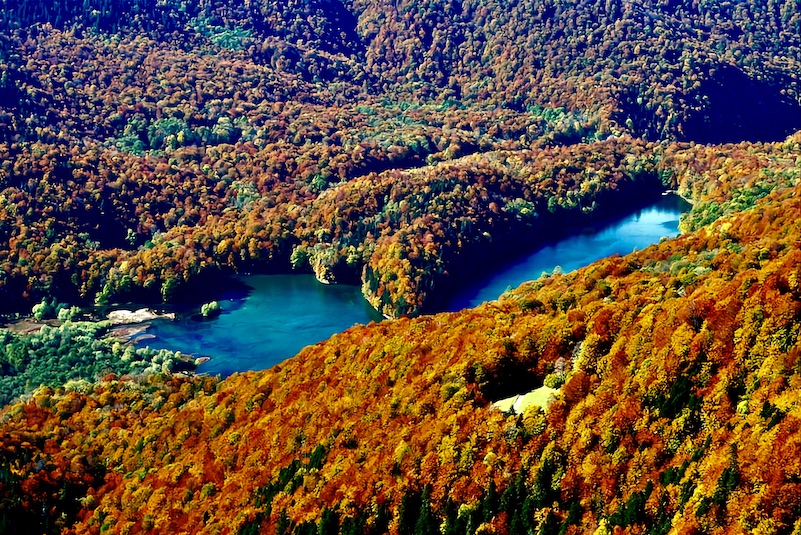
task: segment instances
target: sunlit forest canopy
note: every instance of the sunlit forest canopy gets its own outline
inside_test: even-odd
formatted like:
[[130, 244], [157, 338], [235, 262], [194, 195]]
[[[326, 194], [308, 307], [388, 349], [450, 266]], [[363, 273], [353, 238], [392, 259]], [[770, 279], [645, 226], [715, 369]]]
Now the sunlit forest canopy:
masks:
[[452, 285], [461, 268], [489, 248], [503, 255], [516, 235], [535, 237], [557, 221], [595, 218], [674, 183], [678, 170], [668, 168], [655, 144], [629, 150], [627, 140], [712, 142], [779, 141], [801, 126], [798, 85], [799, 13], [793, 1], [767, 8], [760, 2], [692, 2], [406, 1], [209, 2], [68, 0], [4, 3], [0, 13], [3, 31], [0, 113], [2, 212], [0, 235], [10, 247], [0, 252], [0, 313], [25, 312], [45, 298], [73, 304], [127, 301], [174, 301], [193, 297], [213, 277], [244, 271], [312, 271], [322, 280], [362, 284], [366, 298], [378, 309], [391, 316], [423, 311]]
[[[443, 0], [80, 0], [0, 0], [0, 316], [26, 319], [33, 332], [0, 332], [0, 533], [476, 534], [801, 533], [801, 218], [801, 9], [797, 1]], [[218, 378], [194, 374], [195, 361], [174, 351], [136, 349], [85, 315], [117, 303], [210, 303], [220, 282], [238, 273], [313, 273], [320, 282], [357, 284], [367, 302], [389, 320], [348, 329], [269, 370]], [[534, 247], [554, 232], [639, 207], [670, 189], [694, 204], [680, 224], [683, 235], [567, 273], [548, 273], [474, 309], [434, 315], [437, 302], [480, 265]]]

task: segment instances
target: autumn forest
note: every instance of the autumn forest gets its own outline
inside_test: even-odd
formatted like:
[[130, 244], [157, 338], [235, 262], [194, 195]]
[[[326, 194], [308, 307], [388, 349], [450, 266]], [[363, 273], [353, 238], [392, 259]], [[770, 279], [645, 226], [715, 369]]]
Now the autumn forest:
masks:
[[[801, 5], [795, 0], [560, 0], [24, 0], [0, 0], [0, 311], [5, 328], [0, 328], [0, 533], [430, 534], [801, 533]], [[178, 352], [137, 347], [114, 335], [98, 311], [123, 302], [155, 306], [209, 301], [220, 282], [245, 273], [313, 273], [321, 283], [358, 285], [366, 302], [388, 319], [346, 330], [269, 370], [212, 378]], [[628, 255], [606, 258], [573, 272], [546, 274], [474, 309], [442, 314], [440, 304], [481, 266], [535, 247], [551, 234], [646, 204], [669, 190], [693, 204], [680, 223], [681, 235]], [[502, 404], [513, 395], [537, 400], [523, 406]]]

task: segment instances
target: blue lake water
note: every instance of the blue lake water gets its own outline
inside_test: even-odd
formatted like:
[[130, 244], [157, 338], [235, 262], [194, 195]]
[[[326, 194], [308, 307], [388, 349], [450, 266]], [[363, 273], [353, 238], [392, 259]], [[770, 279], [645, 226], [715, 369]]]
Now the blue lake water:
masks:
[[[225, 376], [238, 371], [266, 369], [294, 355], [304, 347], [321, 341], [358, 323], [364, 324], [382, 319], [362, 298], [359, 287], [320, 284], [310, 275], [256, 275], [241, 278], [246, 288], [224, 294], [219, 301], [224, 312], [213, 320], [199, 320], [188, 313], [174, 321], [154, 320], [146, 333], [154, 337], [139, 343], [155, 348], [166, 348], [197, 356], [210, 356], [211, 360], [198, 367], [200, 372]], [[509, 288], [540, 276], [543, 271], [551, 271], [557, 266], [568, 272], [612, 254], [625, 254], [658, 242], [662, 237], [678, 235], [679, 216], [690, 206], [677, 196], [664, 196], [654, 204], [621, 218], [578, 229], [571, 235], [540, 247], [530, 254], [496, 268], [491, 274], [479, 275], [451, 299], [446, 309], [457, 310], [497, 298]]]
[[538, 277], [545, 271], [551, 273], [557, 265], [566, 273], [617, 253], [623, 255], [659, 242], [662, 237], [677, 237], [680, 214], [689, 210], [690, 205], [677, 195], [665, 195], [657, 202], [624, 217], [577, 229], [576, 233], [540, 247], [532, 253], [509, 262], [488, 275], [478, 277], [454, 295], [446, 310], [455, 311], [476, 306], [484, 302], [496, 299], [508, 289]]
[[175, 321], [154, 320], [146, 333], [156, 338], [141, 341], [141, 345], [176, 350], [196, 356], [208, 356], [212, 359], [202, 364], [197, 371], [226, 376], [238, 371], [266, 369], [296, 354], [305, 346], [319, 342], [358, 323], [364, 324], [383, 319], [364, 300], [358, 286], [320, 285], [312, 275], [252, 275], [240, 279], [250, 288], [244, 295], [239, 291], [218, 300], [223, 310], [221, 315], [213, 319], [201, 320], [188, 314]]

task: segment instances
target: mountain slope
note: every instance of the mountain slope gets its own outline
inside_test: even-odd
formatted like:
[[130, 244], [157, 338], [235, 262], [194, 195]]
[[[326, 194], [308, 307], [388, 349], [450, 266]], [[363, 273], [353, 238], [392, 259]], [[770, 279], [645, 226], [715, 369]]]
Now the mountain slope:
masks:
[[[441, 188], [486, 178], [504, 183], [518, 176], [494, 163], [519, 150], [526, 161], [543, 149], [604, 140], [608, 145], [564, 150], [564, 159], [580, 159], [582, 149], [615, 159], [631, 137], [657, 141], [729, 142], [782, 140], [800, 126], [798, 8], [792, 1], [766, 7], [760, 2], [672, 3], [511, 1], [255, 1], [244, 4], [222, 0], [191, 5], [176, 1], [137, 0], [112, 8], [107, 1], [28, 2], [0, 7], [2, 78], [0, 108], [0, 234], [10, 246], [0, 249], [0, 313], [25, 313], [44, 298], [83, 304], [118, 301], [174, 301], [196, 296], [210, 278], [239, 271], [315, 271], [323, 278], [362, 283], [366, 298], [388, 315], [416, 314], [433, 306], [476, 255], [452, 258], [452, 243], [485, 244], [485, 231], [506, 242], [498, 252], [511, 252], [505, 234], [516, 235], [520, 199], [531, 204], [552, 201], [519, 192], [531, 187], [519, 179], [512, 192], [489, 192], [490, 201], [469, 213], [435, 241], [431, 257], [410, 271], [399, 264], [415, 261], [430, 242], [418, 219], [385, 214], [369, 229], [357, 218], [378, 192], [353, 195], [359, 185], [405, 179], [410, 168], [429, 178], [448, 175]], [[447, 219], [448, 190], [422, 207], [416, 193], [403, 186], [403, 196], [385, 194], [386, 201], [411, 204], [414, 212]], [[353, 200], [346, 214], [315, 214], [330, 189]], [[568, 206], [576, 202], [556, 168], [556, 204]], [[589, 218], [616, 205], [591, 196]], [[402, 288], [381, 288], [386, 277], [411, 281]], [[582, 172], [582, 163], [567, 162], [568, 182]], [[377, 243], [388, 227], [392, 243]], [[545, 173], [534, 157], [531, 173]], [[614, 163], [608, 173], [629, 172]], [[361, 236], [346, 230], [362, 224]], [[659, 162], [642, 161], [646, 172]]]
[[[573, 273], [545, 276], [475, 309], [354, 327], [265, 372], [239, 374], [225, 380], [174, 373], [177, 355], [134, 353], [71, 324], [25, 340], [1, 334], [0, 373], [17, 396], [27, 357], [50, 382], [0, 410], [0, 532], [27, 533], [599, 533], [801, 533], [801, 396], [801, 134], [799, 11], [798, 2], [472, 0], [132, 1], [67, 0], [0, 3], [0, 313], [11, 314], [72, 304], [199, 299], [217, 278], [243, 271], [313, 270], [321, 280], [361, 282], [366, 299], [390, 317], [424, 312], [480, 258], [510, 254], [557, 226], [598, 216], [672, 188], [695, 203], [680, 236], [627, 256], [605, 259]], [[493, 403], [533, 391], [534, 405], [506, 414]], [[129, 374], [58, 383], [80, 368], [87, 376], [113, 369]]]
[[[87, 393], [43, 390], [3, 411], [6, 489], [31, 488], [16, 509], [4, 509], [5, 516], [44, 509], [40, 522], [53, 526], [62, 510], [73, 511], [71, 532], [178, 532], [203, 526], [204, 532], [267, 530], [341, 529], [347, 532], [428, 532], [443, 523], [446, 531], [516, 532], [525, 528], [582, 533], [623, 527], [633, 532], [792, 531], [799, 517], [798, 404], [801, 309], [801, 197], [797, 179], [794, 186], [780, 186], [752, 206], [687, 235], [624, 257], [606, 259], [571, 274], [541, 278], [475, 310], [354, 327], [268, 371], [236, 375], [220, 383], [204, 377], [138, 385], [130, 380], [100, 383]], [[557, 399], [545, 409], [533, 405], [520, 414], [503, 414], [489, 403], [544, 385], [561, 386]], [[87, 495], [77, 504], [56, 491], [69, 481]]]

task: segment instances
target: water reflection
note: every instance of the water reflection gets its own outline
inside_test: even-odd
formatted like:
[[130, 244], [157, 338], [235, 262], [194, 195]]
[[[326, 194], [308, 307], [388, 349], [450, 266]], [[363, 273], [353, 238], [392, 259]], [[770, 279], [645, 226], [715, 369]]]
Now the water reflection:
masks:
[[492, 273], [470, 283], [455, 294], [446, 309], [454, 311], [477, 306], [484, 302], [496, 299], [506, 290], [538, 277], [544, 272], [551, 272], [558, 266], [566, 273], [613, 254], [626, 254], [658, 242], [663, 237], [670, 237], [678, 235], [679, 218], [689, 207], [687, 202], [675, 195], [662, 196], [656, 203], [621, 219], [585, 228], [579, 233], [541, 247], [529, 255], [505, 264]]

